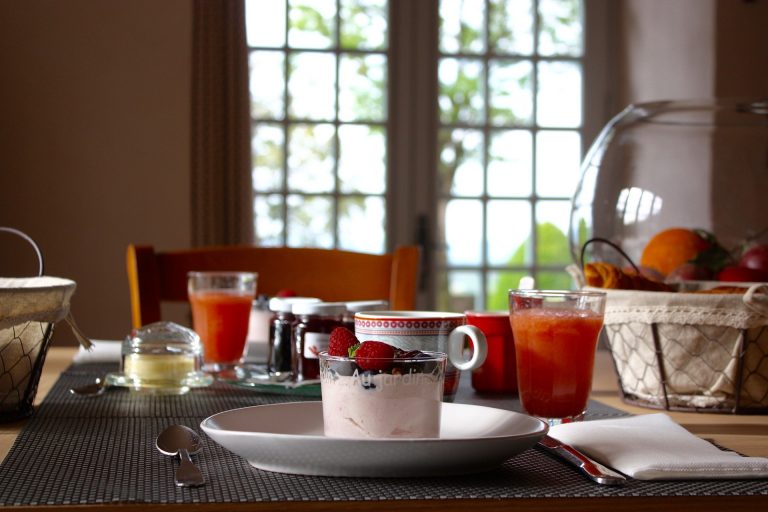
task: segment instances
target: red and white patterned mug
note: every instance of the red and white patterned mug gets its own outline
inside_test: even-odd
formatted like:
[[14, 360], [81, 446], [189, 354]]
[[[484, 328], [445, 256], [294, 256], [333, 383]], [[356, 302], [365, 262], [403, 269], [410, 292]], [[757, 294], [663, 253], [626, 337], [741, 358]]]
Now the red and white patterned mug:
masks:
[[[355, 314], [355, 336], [361, 341], [373, 340], [382, 341], [404, 350], [417, 350], [443, 352], [447, 354], [449, 363], [445, 379], [445, 395], [452, 397], [458, 387], [459, 377], [459, 370], [472, 370], [482, 365], [487, 355], [487, 343], [483, 332], [475, 326], [467, 325], [467, 316], [461, 313], [429, 311], [366, 311]], [[469, 359], [465, 358], [467, 337], [470, 341], [471, 353]]]

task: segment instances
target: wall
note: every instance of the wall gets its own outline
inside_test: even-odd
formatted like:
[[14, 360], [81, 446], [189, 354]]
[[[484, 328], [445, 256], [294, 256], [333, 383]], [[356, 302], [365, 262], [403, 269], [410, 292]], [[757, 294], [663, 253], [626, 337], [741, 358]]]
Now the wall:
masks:
[[[73, 312], [82, 330], [95, 339], [120, 339], [131, 329], [124, 253], [128, 242], [150, 243], [162, 248], [186, 246], [190, 244], [189, 167], [191, 8], [190, 0], [40, 0], [33, 2], [0, 1], [0, 224], [21, 229], [38, 241], [46, 258], [46, 274], [74, 279], [79, 284], [73, 300]], [[0, 238], [0, 275], [29, 274], [29, 264], [21, 265], [18, 260], [34, 258], [6, 237]], [[75, 342], [63, 323], [55, 333], [54, 344], [67, 344]]]
[[768, 30], [768, 0], [744, 1], [718, 0], [716, 7], [717, 29], [717, 40], [716, 51], [717, 73], [715, 87], [717, 95], [725, 97], [768, 97], [768, 39], [766, 35]]
[[704, 98], [712, 96], [714, 89], [715, 63], [712, 57], [715, 43], [715, 0], [624, 0], [620, 5], [620, 51], [617, 64], [619, 69], [621, 90], [620, 95], [622, 105], [646, 101], [686, 98]]
[[618, 67], [621, 105], [644, 101], [687, 98], [768, 96], [768, 38], [765, 33], [768, 22], [768, 0], [623, 0], [618, 4], [619, 50], [616, 58]]

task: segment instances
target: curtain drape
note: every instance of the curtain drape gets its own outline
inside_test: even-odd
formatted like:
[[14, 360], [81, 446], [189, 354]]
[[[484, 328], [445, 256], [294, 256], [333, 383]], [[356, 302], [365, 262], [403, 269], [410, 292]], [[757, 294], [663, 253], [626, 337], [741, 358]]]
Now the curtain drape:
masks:
[[253, 204], [252, 197], [248, 71], [248, 55], [245, 31], [245, 8], [243, 0], [193, 0], [191, 179], [192, 246], [240, 244], [253, 244]]

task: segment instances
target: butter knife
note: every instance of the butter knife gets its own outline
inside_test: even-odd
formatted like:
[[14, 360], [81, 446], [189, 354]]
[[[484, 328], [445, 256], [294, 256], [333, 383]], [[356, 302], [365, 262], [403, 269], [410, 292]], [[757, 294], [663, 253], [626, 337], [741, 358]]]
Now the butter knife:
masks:
[[626, 477], [595, 461], [571, 446], [563, 443], [547, 435], [539, 441], [538, 445], [547, 451], [555, 454], [575, 466], [583, 473], [592, 480], [599, 484], [608, 485], [622, 485], [626, 483]]

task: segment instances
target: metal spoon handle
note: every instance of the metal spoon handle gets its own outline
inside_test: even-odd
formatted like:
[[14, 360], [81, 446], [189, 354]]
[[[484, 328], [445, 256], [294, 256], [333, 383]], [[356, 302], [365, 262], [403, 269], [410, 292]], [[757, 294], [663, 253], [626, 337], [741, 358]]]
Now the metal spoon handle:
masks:
[[557, 455], [581, 470], [586, 476], [597, 483], [605, 485], [622, 485], [626, 483], [626, 477], [618, 473], [590, 458], [573, 447], [563, 443], [549, 436], [545, 436], [539, 443], [540, 446]]
[[190, 487], [203, 485], [205, 482], [203, 475], [197, 466], [193, 463], [187, 450], [183, 448], [179, 450], [180, 464], [175, 474], [175, 485], [182, 487]]

